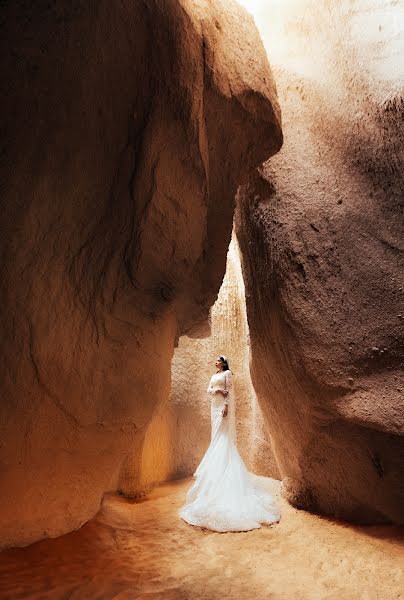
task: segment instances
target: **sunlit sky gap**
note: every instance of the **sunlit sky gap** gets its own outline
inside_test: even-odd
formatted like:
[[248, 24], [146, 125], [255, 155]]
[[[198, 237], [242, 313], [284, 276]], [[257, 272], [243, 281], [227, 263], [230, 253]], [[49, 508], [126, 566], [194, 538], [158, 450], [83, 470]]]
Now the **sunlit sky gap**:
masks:
[[384, 83], [384, 91], [391, 87], [398, 91], [404, 84], [404, 3], [392, 0], [340, 0], [331, 5], [320, 0], [238, 0], [242, 5], [253, 15], [273, 67], [292, 71], [299, 75], [315, 79], [319, 79], [325, 68], [329, 69], [331, 54], [355, 52], [355, 59], [369, 80], [376, 80]]

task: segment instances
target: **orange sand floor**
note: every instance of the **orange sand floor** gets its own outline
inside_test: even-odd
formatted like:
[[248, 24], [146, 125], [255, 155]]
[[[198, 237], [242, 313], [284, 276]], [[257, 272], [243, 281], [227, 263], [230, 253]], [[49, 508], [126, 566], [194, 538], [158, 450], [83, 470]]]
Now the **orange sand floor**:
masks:
[[133, 599], [264, 599], [391, 600], [404, 599], [404, 528], [392, 527], [354, 527], [299, 511], [284, 503], [281, 524], [250, 532], [219, 534], [190, 527], [176, 516], [189, 484], [189, 480], [162, 485], [143, 501], [134, 502], [115, 495], [106, 496], [101, 510], [96, 517], [79, 530], [57, 539], [41, 541], [27, 548], [8, 550], [0, 554], [0, 600], [31, 598], [67, 600], [98, 599], [128, 600]]

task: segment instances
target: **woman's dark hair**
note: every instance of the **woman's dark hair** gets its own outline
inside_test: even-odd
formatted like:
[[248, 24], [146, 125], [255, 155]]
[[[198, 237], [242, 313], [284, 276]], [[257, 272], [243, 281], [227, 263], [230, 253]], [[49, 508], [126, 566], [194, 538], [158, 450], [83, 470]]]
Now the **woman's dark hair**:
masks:
[[223, 369], [224, 371], [229, 370], [229, 366], [227, 361], [225, 357], [223, 356], [219, 356], [219, 358], [223, 365]]

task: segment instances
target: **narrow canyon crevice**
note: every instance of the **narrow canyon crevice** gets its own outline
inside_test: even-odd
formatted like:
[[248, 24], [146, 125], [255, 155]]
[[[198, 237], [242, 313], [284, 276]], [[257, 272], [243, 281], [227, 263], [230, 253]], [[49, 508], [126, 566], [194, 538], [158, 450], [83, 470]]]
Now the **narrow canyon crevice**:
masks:
[[246, 313], [244, 288], [237, 242], [234, 235], [228, 252], [226, 273], [216, 301], [211, 310], [209, 336], [203, 339], [193, 339], [186, 336], [181, 337], [174, 353], [172, 365], [171, 392], [161, 404], [146, 431], [141, 447], [134, 446], [126, 467], [128, 471], [124, 493], [131, 497], [144, 496], [156, 483], [191, 476], [209, 444], [211, 432], [210, 409], [206, 389], [212, 373], [217, 355], [222, 353], [231, 357], [231, 367], [234, 379], [236, 402], [237, 436], [239, 450], [248, 468], [257, 474], [279, 478], [279, 472], [272, 451], [270, 437], [252, 385], [249, 369], [249, 334]]

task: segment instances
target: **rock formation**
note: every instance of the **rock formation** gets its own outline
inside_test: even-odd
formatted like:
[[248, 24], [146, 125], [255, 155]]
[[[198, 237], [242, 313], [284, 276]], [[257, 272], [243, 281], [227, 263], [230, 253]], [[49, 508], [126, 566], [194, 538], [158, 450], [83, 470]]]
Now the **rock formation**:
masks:
[[22, 545], [77, 528], [97, 511], [104, 490], [131, 487], [136, 467], [132, 454], [125, 464], [130, 448], [141, 448], [147, 426], [170, 387], [170, 364], [175, 341], [183, 334], [199, 335], [223, 279], [232, 226], [235, 190], [249, 171], [280, 148], [282, 137], [275, 88], [265, 53], [251, 17], [233, 1], [150, 0], [130, 2], [35, 2], [3, 2], [0, 9], [2, 98], [1, 103], [1, 337], [1, 450], [0, 545]]
[[[283, 32], [284, 53], [276, 47], [271, 55], [282, 109], [285, 143], [281, 152], [258, 170], [240, 192], [236, 229], [242, 253], [251, 341], [253, 383], [268, 421], [286, 497], [296, 506], [360, 522], [404, 521], [404, 309], [403, 99], [400, 66], [403, 33], [392, 29], [394, 12], [401, 9], [393, 3], [377, 3], [364, 12], [350, 2], [308, 2], [294, 1], [276, 25]], [[272, 18], [271, 3], [262, 3], [262, 34], [268, 26], [267, 47], [280, 40], [271, 34]]]

